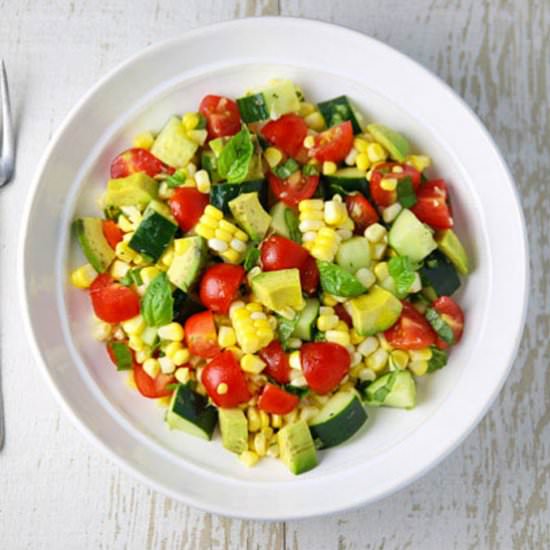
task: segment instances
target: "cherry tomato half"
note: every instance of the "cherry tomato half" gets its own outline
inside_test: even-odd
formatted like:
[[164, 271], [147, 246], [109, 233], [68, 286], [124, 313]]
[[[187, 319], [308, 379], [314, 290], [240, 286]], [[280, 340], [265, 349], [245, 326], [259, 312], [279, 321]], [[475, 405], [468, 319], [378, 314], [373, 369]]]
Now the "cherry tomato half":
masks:
[[285, 180], [280, 179], [274, 174], [270, 172], [268, 175], [268, 180], [271, 190], [275, 197], [290, 206], [295, 206], [302, 200], [307, 199], [313, 196], [317, 188], [319, 181], [319, 176], [315, 175], [307, 176], [298, 171]]
[[[383, 179], [389, 177], [400, 180], [409, 176], [414, 190], [416, 191], [420, 185], [421, 175], [419, 171], [407, 164], [392, 163], [388, 162], [376, 166], [371, 175], [370, 184], [370, 191], [373, 201], [379, 206], [386, 207], [396, 202], [397, 198], [397, 190], [389, 191], [382, 188], [381, 183]], [[393, 172], [393, 168], [400, 168], [401, 172]]]
[[[432, 307], [439, 313], [442, 318], [452, 329], [454, 338], [453, 344], [458, 343], [461, 339], [464, 327], [464, 314], [460, 306], [451, 298], [446, 296], [442, 296], [433, 302]], [[446, 349], [449, 345], [440, 338], [438, 338], [436, 344], [442, 349]]]
[[285, 391], [273, 384], [268, 383], [264, 386], [261, 394], [258, 400], [258, 408], [268, 413], [273, 414], [284, 415], [289, 413], [296, 408], [299, 402], [299, 398], [298, 396]]
[[362, 234], [367, 227], [375, 223], [379, 220], [379, 216], [376, 210], [362, 193], [358, 192], [353, 194], [348, 195], [345, 200], [346, 206], [350, 217], [354, 223], [354, 230], [356, 234]]
[[125, 321], [138, 315], [140, 311], [140, 302], [139, 295], [133, 290], [118, 283], [108, 274], [99, 274], [90, 286], [90, 295], [94, 311], [97, 317], [102, 320], [109, 323], [117, 323]]
[[115, 249], [116, 245], [123, 239], [123, 232], [113, 220], [103, 220], [102, 225], [103, 233], [105, 237], [111, 248]]
[[199, 112], [206, 117], [208, 134], [209, 139], [233, 135], [240, 131], [240, 114], [238, 106], [236, 102], [228, 98], [214, 95], [207, 95], [201, 102], [199, 108]]
[[317, 292], [320, 280], [320, 275], [315, 258], [309, 254], [304, 263], [300, 268], [300, 278], [302, 290], [306, 293], [311, 295]]
[[284, 351], [279, 340], [273, 340], [269, 345], [262, 349], [259, 353], [260, 358], [267, 364], [263, 372], [277, 382], [281, 384], [289, 383], [290, 379], [290, 368], [287, 354]]
[[220, 350], [217, 340], [217, 333], [212, 312], [208, 311], [204, 311], [191, 316], [186, 320], [184, 328], [185, 340], [187, 346], [191, 354], [206, 358], [213, 358]]
[[228, 312], [231, 302], [233, 302], [245, 277], [245, 271], [243, 266], [220, 263], [212, 266], [208, 268], [202, 277], [200, 284], [200, 299], [204, 306], [214, 312], [224, 314]]
[[448, 194], [446, 185], [444, 180], [441, 179], [424, 182], [420, 187], [417, 193], [417, 202], [411, 209], [418, 219], [436, 229], [447, 229], [453, 227], [453, 221], [447, 199]]
[[154, 378], [150, 377], [144, 370], [141, 364], [133, 363], [133, 369], [134, 379], [138, 390], [144, 397], [151, 398], [158, 398], [168, 396], [172, 394], [173, 390], [167, 388], [168, 385], [175, 383], [175, 378], [173, 375], [160, 373]]
[[161, 173], [165, 173], [172, 174], [175, 169], [167, 165], [162, 162], [147, 150], [140, 148], [132, 148], [117, 156], [112, 162], [111, 167], [111, 178], [122, 178], [138, 172], [144, 172], [151, 177]]
[[330, 161], [338, 163], [344, 160], [350, 151], [353, 145], [353, 129], [350, 120], [332, 127], [315, 136], [315, 143], [313, 148], [309, 149], [309, 155], [320, 162]]
[[385, 337], [390, 344], [396, 348], [408, 350], [415, 350], [425, 348], [435, 343], [436, 337], [435, 333], [423, 315], [418, 312], [408, 301], [402, 301], [403, 307], [401, 315], [397, 322], [390, 328], [384, 332]]
[[[220, 407], [231, 408], [249, 400], [251, 396], [247, 386], [245, 375], [232, 352], [227, 350], [219, 353], [209, 362], [203, 370], [201, 380], [213, 402]], [[218, 391], [220, 384], [225, 384], [227, 387], [223, 393]]]
[[182, 231], [186, 232], [190, 230], [195, 226], [209, 202], [209, 195], [204, 193], [199, 192], [196, 188], [188, 187], [180, 187], [175, 190], [173, 195], [168, 202], [171, 210]]
[[322, 395], [328, 393], [336, 388], [349, 371], [350, 365], [350, 355], [347, 349], [340, 345], [335, 343], [325, 342], [317, 342], [315, 343], [305, 343], [300, 349], [301, 361], [303, 372], [309, 387], [317, 393]]
[[306, 124], [303, 118], [295, 114], [287, 114], [276, 120], [268, 122], [262, 129], [261, 133], [269, 142], [277, 147], [287, 155], [291, 157], [296, 157], [302, 149], [304, 140], [307, 135], [308, 129]]

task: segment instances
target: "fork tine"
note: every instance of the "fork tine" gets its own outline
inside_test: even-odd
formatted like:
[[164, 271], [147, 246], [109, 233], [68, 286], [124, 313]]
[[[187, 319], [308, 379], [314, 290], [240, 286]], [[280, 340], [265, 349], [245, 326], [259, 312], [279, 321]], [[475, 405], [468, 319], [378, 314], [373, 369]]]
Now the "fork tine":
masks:
[[2, 58], [0, 66], [0, 94], [2, 131], [2, 138], [1, 142], [2, 146], [0, 156], [0, 160], [8, 165], [13, 165], [15, 153], [14, 144], [15, 137], [12, 122], [8, 87], [7, 76], [4, 60]]

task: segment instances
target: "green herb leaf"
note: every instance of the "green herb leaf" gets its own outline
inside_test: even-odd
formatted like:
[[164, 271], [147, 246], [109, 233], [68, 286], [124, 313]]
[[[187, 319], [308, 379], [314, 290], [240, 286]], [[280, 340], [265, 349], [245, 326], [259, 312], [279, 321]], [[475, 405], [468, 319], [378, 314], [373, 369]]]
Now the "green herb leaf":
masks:
[[397, 199], [400, 204], [405, 208], [409, 208], [415, 205], [417, 201], [416, 193], [415, 193], [411, 178], [407, 176], [400, 179], [398, 182], [396, 192], [397, 190]]
[[156, 327], [171, 323], [173, 316], [173, 308], [174, 300], [172, 294], [172, 289], [165, 273], [163, 272], [153, 279], [149, 285], [142, 300], [141, 308], [143, 317], [147, 325], [152, 327]]
[[244, 258], [244, 262], [243, 266], [246, 271], [250, 271], [254, 267], [256, 266], [260, 256], [260, 251], [257, 245], [253, 243], [247, 250]]
[[179, 383], [174, 383], [166, 385], [166, 389], [169, 391], [176, 391], [180, 385]]
[[436, 310], [432, 308], [428, 308], [426, 311], [425, 316], [429, 323], [439, 336], [443, 340], [448, 344], [454, 344], [454, 334], [451, 327], [449, 325], [440, 315]]
[[308, 394], [310, 390], [309, 389], [308, 387], [300, 387], [294, 386], [290, 384], [287, 384], [283, 386], [284, 391], [285, 391], [292, 394], [297, 396], [300, 398]]
[[313, 340], [315, 342], [322, 342], [326, 341], [326, 336], [324, 332], [320, 331], [315, 331], [314, 337]]
[[203, 114], [199, 113], [198, 112], [199, 120], [199, 121], [196, 127], [196, 129], [205, 129], [207, 126], [207, 121], [206, 117]]
[[407, 256], [395, 256], [390, 259], [388, 263], [388, 268], [390, 275], [394, 281], [397, 293], [399, 298], [404, 298], [408, 293], [411, 286], [415, 280], [415, 272], [413, 264]]
[[444, 367], [447, 363], [448, 355], [446, 351], [442, 350], [435, 346], [431, 346], [432, 355], [428, 363], [428, 368], [427, 372], [430, 373], [440, 369]]
[[348, 297], [355, 297], [368, 291], [356, 277], [336, 264], [329, 262], [317, 260], [317, 263], [320, 274], [320, 282], [324, 291], [335, 296]]
[[377, 404], [382, 405], [388, 395], [392, 390], [396, 380], [399, 371], [396, 371], [389, 373], [384, 376], [384, 384], [380, 387], [373, 393], [369, 393], [367, 389], [368, 400], [366, 401], [372, 404]]
[[230, 139], [223, 149], [218, 159], [218, 172], [222, 178], [226, 178], [229, 183], [242, 183], [246, 178], [254, 149], [250, 133], [247, 128], [244, 128]]
[[294, 318], [290, 320], [280, 316], [277, 317], [278, 324], [277, 325], [279, 339], [283, 348], [287, 351], [287, 341], [291, 336], [295, 329], [299, 318], [297, 313]]
[[319, 171], [317, 167], [315, 165], [311, 164], [307, 164], [302, 167], [302, 172], [304, 176], [308, 176], [319, 175]]
[[301, 233], [299, 229], [299, 219], [296, 213], [292, 209], [288, 208], [284, 210], [284, 220], [289, 232], [290, 239], [301, 245], [302, 239]]
[[121, 342], [113, 342], [109, 345], [111, 350], [114, 357], [115, 362], [118, 371], [127, 370], [131, 369], [133, 361], [132, 358], [132, 354], [129, 348], [125, 343]]
[[140, 273], [140, 268], [135, 269], [129, 270], [125, 276], [119, 280], [119, 283], [125, 286], [130, 286], [133, 284], [140, 287], [143, 283]]
[[181, 186], [184, 183], [187, 176], [185, 172], [181, 170], [178, 170], [164, 180], [169, 188], [173, 188]]
[[288, 158], [284, 163], [274, 168], [273, 171], [279, 179], [286, 179], [299, 170], [299, 166], [297, 162], [292, 158]]

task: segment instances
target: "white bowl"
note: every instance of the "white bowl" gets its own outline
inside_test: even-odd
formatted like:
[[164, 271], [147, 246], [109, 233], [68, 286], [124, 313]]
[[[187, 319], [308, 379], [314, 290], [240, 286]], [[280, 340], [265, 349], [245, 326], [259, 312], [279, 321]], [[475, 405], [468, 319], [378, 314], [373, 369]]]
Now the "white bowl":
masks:
[[[506, 378], [520, 339], [525, 316], [528, 269], [526, 234], [515, 187], [497, 148], [474, 114], [445, 84], [405, 56], [364, 35], [324, 23], [288, 18], [241, 19], [192, 31], [177, 39], [144, 50], [100, 81], [73, 110], [56, 135], [41, 162], [25, 213], [20, 276], [25, 315], [40, 366], [58, 399], [75, 423], [115, 460], [155, 488], [194, 506], [227, 515], [263, 519], [298, 518], [333, 512], [367, 503], [393, 492], [419, 477], [456, 447], [487, 411]], [[456, 226], [476, 266], [459, 297], [466, 314], [466, 331], [445, 369], [420, 381], [418, 407], [410, 412], [389, 409], [371, 410], [367, 427], [345, 445], [320, 453], [320, 466], [308, 473], [294, 478], [277, 460], [266, 460], [254, 469], [246, 469], [216, 441], [210, 443], [164, 428], [161, 409], [128, 389], [106, 359], [103, 347], [90, 338], [90, 307], [87, 295], [68, 286], [68, 271], [83, 260], [69, 236], [70, 220], [77, 214], [97, 214], [96, 199], [106, 183], [111, 157], [128, 146], [136, 132], [159, 128], [170, 114], [195, 110], [203, 94], [216, 93], [236, 97], [248, 88], [276, 77], [288, 77], [299, 83], [314, 102], [343, 94], [351, 96], [369, 119], [383, 122], [409, 136], [416, 150], [433, 156], [435, 172], [450, 182]]]

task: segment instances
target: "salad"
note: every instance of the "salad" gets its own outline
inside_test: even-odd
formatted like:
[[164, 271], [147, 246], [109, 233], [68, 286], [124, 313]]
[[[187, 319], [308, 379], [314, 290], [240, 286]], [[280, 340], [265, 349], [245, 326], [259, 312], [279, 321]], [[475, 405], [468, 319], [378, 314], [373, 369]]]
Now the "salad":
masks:
[[317, 104], [307, 102], [301, 89], [289, 80], [276, 80], [235, 100], [220, 96], [206, 95], [197, 111], [171, 117], [157, 135], [148, 131], [136, 137], [132, 147], [113, 159], [109, 181], [99, 203], [103, 216], [77, 218], [72, 225], [87, 262], [71, 273], [72, 284], [88, 292], [94, 313], [94, 337], [105, 342], [108, 355], [118, 370], [128, 372], [130, 385], [145, 397], [157, 400], [166, 407], [166, 427], [210, 440], [218, 425], [223, 445], [249, 467], [265, 456], [279, 457], [295, 475], [317, 466], [317, 451], [344, 443], [365, 425], [368, 407], [414, 408], [416, 401], [416, 380], [445, 367], [450, 348], [461, 340], [465, 315], [452, 296], [470, 270], [467, 255], [454, 230], [446, 181], [429, 176], [430, 157], [412, 152], [406, 137], [383, 125], [367, 122], [345, 95]]

